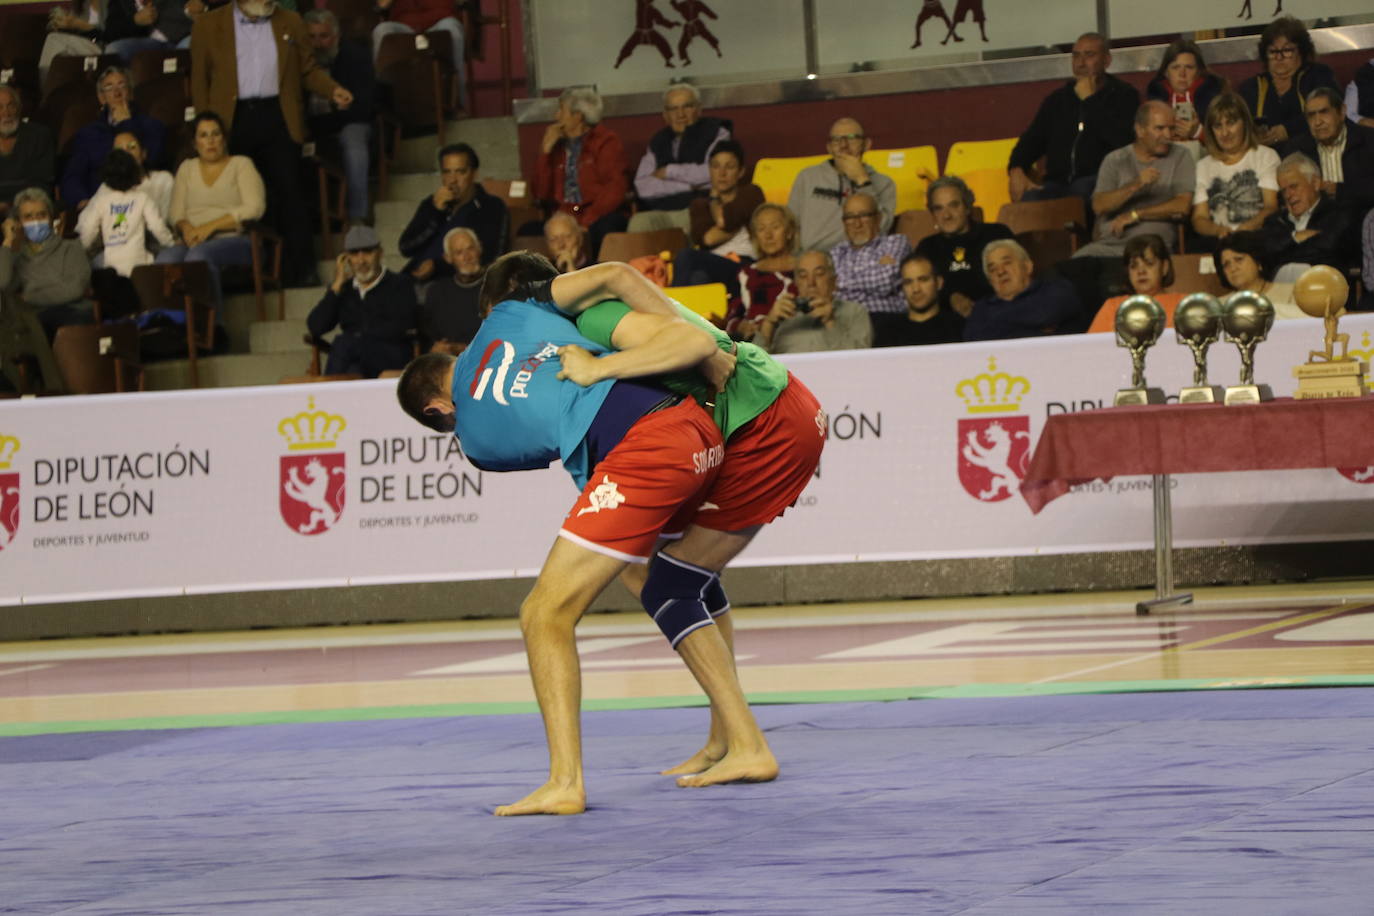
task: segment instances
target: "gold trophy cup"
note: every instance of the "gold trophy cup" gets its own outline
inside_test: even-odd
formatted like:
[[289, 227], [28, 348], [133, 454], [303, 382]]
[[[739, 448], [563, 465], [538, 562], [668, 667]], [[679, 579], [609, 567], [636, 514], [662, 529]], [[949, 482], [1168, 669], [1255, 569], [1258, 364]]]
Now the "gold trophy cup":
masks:
[[1165, 403], [1163, 389], [1147, 387], [1144, 374], [1145, 353], [1156, 342], [1166, 325], [1166, 315], [1158, 303], [1151, 297], [1144, 295], [1133, 295], [1122, 302], [1116, 313], [1115, 324], [1117, 345], [1128, 349], [1132, 359], [1132, 388], [1117, 390], [1114, 402], [1115, 406]]
[[1214, 403], [1224, 399], [1224, 390], [1221, 385], [1208, 385], [1206, 357], [1208, 348], [1218, 340], [1221, 331], [1222, 309], [1219, 299], [1209, 293], [1199, 292], [1186, 296], [1175, 309], [1174, 324], [1177, 343], [1190, 347], [1195, 361], [1193, 385], [1182, 389], [1178, 399], [1180, 403]]
[[1363, 397], [1367, 392], [1364, 377], [1369, 365], [1348, 355], [1349, 335], [1338, 333], [1338, 318], [1343, 311], [1349, 292], [1348, 282], [1338, 270], [1324, 265], [1310, 267], [1299, 277], [1295, 285], [1295, 301], [1308, 316], [1323, 318], [1325, 327], [1324, 350], [1310, 351], [1307, 363], [1293, 367], [1293, 374], [1298, 380], [1296, 399], [1311, 399], [1345, 397]]
[[1254, 383], [1254, 352], [1259, 343], [1265, 340], [1274, 320], [1274, 308], [1267, 298], [1255, 292], [1241, 291], [1229, 295], [1223, 304], [1222, 325], [1228, 340], [1236, 344], [1241, 356], [1240, 384], [1227, 387], [1224, 398], [1225, 405], [1256, 403], [1273, 400], [1271, 386]]

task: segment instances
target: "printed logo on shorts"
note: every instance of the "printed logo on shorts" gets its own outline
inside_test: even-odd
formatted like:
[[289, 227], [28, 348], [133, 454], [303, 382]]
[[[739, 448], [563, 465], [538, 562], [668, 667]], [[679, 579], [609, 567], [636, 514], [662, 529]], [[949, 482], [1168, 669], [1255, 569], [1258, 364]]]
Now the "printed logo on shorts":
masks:
[[613, 510], [626, 501], [626, 497], [618, 491], [617, 484], [609, 479], [609, 475], [603, 475], [603, 481], [588, 494], [589, 506], [579, 510], [577, 514], [579, 517], [588, 513], [598, 513], [602, 510]]

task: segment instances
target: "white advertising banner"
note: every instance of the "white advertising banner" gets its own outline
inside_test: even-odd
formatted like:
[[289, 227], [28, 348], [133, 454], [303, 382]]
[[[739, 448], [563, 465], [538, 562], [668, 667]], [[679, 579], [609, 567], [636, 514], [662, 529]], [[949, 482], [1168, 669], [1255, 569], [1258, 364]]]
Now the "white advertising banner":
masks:
[[[317, 586], [512, 577], [535, 573], [576, 493], [562, 469], [506, 474], [485, 473], [468, 464], [453, 439], [428, 433], [399, 412], [390, 381], [12, 401], [0, 403], [0, 604]], [[1114, 390], [1129, 384], [1130, 359], [1109, 334], [797, 356], [786, 360], [830, 412], [831, 434], [818, 475], [794, 509], [764, 532], [737, 563], [753, 565], [1036, 554], [1148, 548], [1152, 542], [1149, 479], [1127, 478], [1081, 486], [1033, 516], [1016, 488], [1047, 415], [1109, 406]], [[1368, 468], [1188, 475], [1174, 477], [1174, 537], [1179, 546], [1355, 539], [1374, 533], [1374, 459]], [[1291, 371], [1321, 340], [1316, 320], [1279, 322], [1257, 353], [1256, 377], [1284, 397], [1293, 391]], [[1192, 355], [1167, 332], [1148, 355], [1148, 380], [1172, 392], [1191, 382]], [[1222, 341], [1211, 350], [1211, 382], [1234, 383], [1240, 366], [1236, 348]], [[1367, 360], [1374, 316], [1354, 316], [1341, 324]]]
[[1216, 29], [1263, 26], [1279, 16], [1288, 15], [1310, 23], [1314, 20], [1342, 16], [1366, 16], [1372, 11], [1368, 0], [1223, 0], [1152, 0], [1148, 4], [1135, 0], [1109, 0], [1108, 11], [1112, 36], [1120, 38], [1143, 35], [1171, 34]]

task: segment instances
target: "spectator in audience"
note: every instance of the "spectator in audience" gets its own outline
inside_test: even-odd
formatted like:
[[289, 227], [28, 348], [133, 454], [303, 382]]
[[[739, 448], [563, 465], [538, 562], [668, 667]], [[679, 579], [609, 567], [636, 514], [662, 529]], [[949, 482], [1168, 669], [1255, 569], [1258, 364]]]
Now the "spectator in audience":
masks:
[[[1361, 231], [1362, 269], [1362, 276], [1366, 278], [1374, 278], [1374, 209], [1364, 217]], [[1358, 309], [1364, 311], [1374, 311], [1374, 283], [1365, 284], [1365, 290], [1357, 305]]]
[[146, 166], [146, 152], [137, 135], [126, 130], [115, 135], [113, 143], [115, 149], [123, 150], [133, 157], [139, 167], [141, 178], [137, 190], [144, 192], [151, 198], [164, 222], [169, 222], [171, 202], [174, 190], [174, 179], [170, 172], [162, 170], [148, 170]]
[[835, 246], [831, 252], [840, 300], [848, 302], [858, 302], [869, 314], [875, 335], [883, 336], [885, 326], [905, 321], [906, 302], [903, 296], [899, 265], [910, 250], [909, 240], [902, 234], [884, 234], [879, 222], [881, 212], [875, 199], [869, 193], [859, 192], [844, 200], [842, 219], [847, 240]]
[[372, 59], [361, 46], [352, 42], [341, 42], [339, 22], [329, 9], [312, 9], [303, 17], [317, 64], [328, 72], [329, 76], [352, 95], [352, 103], [345, 109], [338, 109], [330, 99], [312, 94], [307, 100], [307, 128], [316, 142], [328, 148], [337, 147], [347, 186], [346, 213], [350, 223], [362, 222], [367, 218], [369, 207], [368, 180], [376, 88]]
[[1366, 128], [1374, 128], [1374, 59], [1371, 59], [1357, 69], [1346, 91], [1345, 100], [1345, 115], [1348, 120]]
[[1284, 206], [1265, 221], [1264, 230], [1268, 237], [1267, 247], [1276, 282], [1292, 284], [1309, 267], [1316, 264], [1330, 265], [1343, 272], [1357, 262], [1354, 250], [1354, 225], [1349, 210], [1323, 195], [1321, 172], [1316, 163], [1301, 153], [1292, 153], [1282, 161], [1276, 172]]
[[64, 239], [54, 226], [54, 204], [46, 189], [31, 186], [15, 195], [13, 213], [4, 223], [3, 244], [0, 248], [0, 290], [18, 294], [27, 306], [35, 312], [50, 343], [60, 326], [92, 323], [92, 305], [85, 297], [91, 274], [90, 262], [80, 243], [74, 239]]
[[1003, 224], [976, 221], [974, 194], [961, 177], [946, 175], [935, 180], [927, 188], [927, 205], [936, 226], [936, 233], [923, 239], [916, 247], [916, 252], [929, 260], [941, 282], [940, 294], [942, 305], [965, 319], [976, 301], [991, 295], [992, 289], [984, 272], [982, 254], [989, 241], [1014, 238], [1012, 231]]
[[445, 258], [444, 240], [451, 229], [462, 226], [474, 230], [480, 239], [484, 260], [487, 264], [505, 250], [509, 227], [508, 211], [503, 200], [487, 192], [478, 180], [479, 158], [474, 149], [465, 142], [444, 146], [437, 156], [440, 172], [440, 187], [431, 195], [421, 200], [413, 217], [400, 237], [399, 248], [409, 260], [404, 270], [417, 280], [426, 282], [451, 274], [452, 268]]
[[1322, 178], [1322, 190], [1359, 217], [1374, 206], [1374, 129], [1356, 124], [1347, 124], [1342, 115], [1339, 93], [1328, 87], [1319, 87], [1308, 96], [1304, 105], [1310, 133], [1295, 138], [1288, 146], [1289, 151], [1302, 153], [1320, 165]]
[[964, 317], [944, 303], [941, 293], [942, 279], [931, 259], [918, 250], [907, 255], [900, 264], [901, 287], [906, 307], [901, 320], [881, 326], [874, 323], [874, 347], [905, 346], [959, 342], [963, 340]]
[[1164, 309], [1167, 327], [1173, 327], [1173, 312], [1184, 297], [1185, 293], [1165, 291], [1175, 283], [1175, 275], [1169, 247], [1160, 235], [1147, 234], [1133, 237], [1126, 245], [1122, 257], [1132, 292], [1106, 299], [1088, 329], [1089, 333], [1114, 332], [1116, 311], [1130, 295], [1144, 295], [1152, 298]]
[[[108, 42], [106, 51], [120, 56], [126, 65], [131, 63], [135, 55], [141, 51], [171, 48], [189, 48], [192, 24], [191, 5], [181, 0], [107, 0], [106, 6], [123, 5], [132, 22], [134, 34]], [[202, 2], [199, 12], [205, 8]]]
[[27, 122], [22, 119], [22, 101], [18, 90], [6, 84], [0, 84], [0, 208], [8, 206], [17, 193], [24, 189], [34, 187], [42, 189], [46, 193], [52, 190], [55, 173], [55, 150], [53, 137], [48, 127], [36, 122]]
[[420, 309], [419, 322], [422, 346], [430, 352], [442, 352], [457, 356], [464, 350], [475, 335], [482, 319], [479, 307], [479, 297], [485, 274], [480, 239], [471, 228], [457, 227], [449, 230], [444, 239], [445, 259], [453, 270], [450, 275], [429, 285]]
[[1195, 160], [1201, 153], [1200, 142], [1205, 114], [1212, 100], [1226, 88], [1225, 82], [1218, 76], [1208, 70], [1200, 48], [1193, 41], [1181, 38], [1172, 42], [1166, 49], [1155, 79], [1147, 86], [1147, 99], [1163, 102], [1173, 111], [1175, 118], [1170, 138], [1177, 143], [1186, 143]]
[[896, 189], [893, 181], [864, 162], [863, 155], [871, 148], [872, 142], [858, 122], [851, 118], [840, 118], [830, 128], [827, 147], [830, 159], [802, 170], [797, 176], [790, 191], [788, 206], [801, 225], [801, 246], [805, 249], [830, 249], [844, 239], [842, 204], [850, 195], [862, 191], [871, 194], [878, 203], [880, 212], [879, 231], [885, 233], [892, 223], [896, 205]]
[[1338, 88], [1334, 73], [1329, 66], [1316, 61], [1316, 53], [1311, 37], [1300, 21], [1290, 16], [1284, 16], [1271, 22], [1261, 34], [1258, 44], [1258, 57], [1265, 71], [1241, 82], [1236, 90], [1248, 107], [1256, 127], [1258, 142], [1268, 146], [1276, 146], [1309, 132], [1303, 109], [1303, 100], [1318, 87]]
[[1204, 137], [1208, 155], [1197, 163], [1191, 223], [1198, 235], [1221, 239], [1231, 232], [1259, 229], [1266, 218], [1277, 210], [1277, 192], [1276, 171], [1280, 157], [1270, 148], [1260, 144], [1246, 104], [1239, 96], [1229, 92], [1217, 97], [1206, 114]]
[[596, 252], [605, 233], [624, 231], [628, 220], [622, 211], [628, 188], [626, 177], [628, 167], [621, 139], [601, 122], [603, 103], [601, 97], [591, 88], [566, 89], [560, 97], [556, 120], [545, 130], [534, 182], [534, 196], [574, 216], [588, 232], [591, 251]]
[[1293, 284], [1275, 282], [1266, 235], [1260, 231], [1241, 231], [1229, 235], [1219, 243], [1213, 257], [1216, 272], [1223, 286], [1228, 290], [1255, 292], [1267, 298], [1274, 305], [1276, 318], [1297, 318], [1305, 316], [1293, 300]]
[[192, 33], [192, 99], [197, 111], [215, 111], [228, 129], [229, 149], [249, 157], [270, 192], [268, 218], [283, 238], [283, 278], [288, 286], [313, 286], [319, 284], [309, 217], [299, 178], [301, 146], [306, 136], [302, 88], [332, 100], [341, 110], [349, 107], [353, 96], [317, 65], [300, 15], [278, 6], [274, 0], [233, 0], [196, 18]]
[[221, 301], [220, 266], [251, 264], [251, 244], [242, 223], [260, 218], [266, 206], [264, 184], [251, 159], [241, 155], [229, 156], [222, 119], [213, 112], [201, 112], [192, 122], [195, 156], [184, 161], [178, 169], [174, 185], [170, 218], [183, 244], [163, 252], [158, 258], [159, 262], [204, 261], [209, 265], [215, 302]]
[[40, 86], [45, 84], [52, 59], [57, 56], [95, 56], [102, 53], [103, 27], [101, 12], [102, 0], [74, 0], [68, 4], [50, 7], [48, 29], [40, 54], [38, 65]]
[[1034, 280], [1034, 265], [1028, 253], [1017, 241], [1004, 239], [990, 242], [983, 251], [984, 267], [994, 294], [976, 302], [964, 325], [964, 340], [969, 341], [1005, 339], [1053, 334], [1063, 325], [1078, 317], [1080, 306], [1072, 286], [1064, 279], [1057, 277]]
[[1177, 226], [1189, 215], [1196, 182], [1194, 159], [1183, 146], [1172, 141], [1175, 118], [1173, 110], [1163, 102], [1152, 100], [1144, 103], [1138, 110], [1134, 123], [1135, 142], [1107, 155], [1099, 170], [1091, 202], [1095, 217], [1095, 241], [1077, 251], [1073, 257], [1119, 257], [1130, 239], [1144, 235], [1153, 235], [1169, 239], [1175, 235]]
[[587, 231], [569, 212], [559, 210], [553, 213], [545, 223], [543, 229], [545, 241], [550, 253], [550, 259], [562, 274], [583, 268], [592, 262]]
[[340, 330], [331, 343], [325, 372], [330, 375], [354, 373], [373, 379], [386, 370], [403, 369], [412, 357], [418, 316], [414, 284], [404, 275], [388, 271], [383, 264], [382, 246], [374, 230], [364, 225], [351, 227], [345, 237], [345, 252], [337, 257], [332, 283], [307, 318], [308, 331], [317, 341], [337, 326]]
[[638, 211], [629, 221], [629, 230], [637, 232], [679, 227], [686, 231], [689, 227], [689, 207], [696, 200], [705, 198], [711, 184], [709, 161], [712, 151], [731, 136], [732, 122], [712, 117], [702, 117], [699, 91], [688, 83], [679, 83], [669, 87], [663, 98], [663, 115], [667, 126], [654, 134], [637, 168], [634, 184], [638, 200]]
[[837, 298], [835, 266], [828, 252], [811, 250], [800, 255], [795, 270], [796, 294], [784, 293], [778, 296], [769, 312], [761, 320], [752, 342], [772, 353], [790, 353], [869, 348], [872, 343], [873, 330], [867, 309], [855, 302]]
[[146, 236], [150, 233], [163, 248], [171, 248], [176, 241], [151, 197], [138, 188], [144, 177], [140, 164], [126, 150], [114, 149], [109, 154], [101, 173], [102, 183], [78, 219], [77, 230], [82, 245], [91, 252], [99, 241], [102, 246], [100, 266], [112, 269], [122, 277], [128, 277], [136, 266], [153, 263], [155, 257], [146, 244]]
[[741, 183], [745, 170], [744, 151], [735, 140], [723, 140], [715, 146], [710, 158], [710, 195], [693, 199], [689, 208], [690, 222], [689, 238], [694, 247], [676, 253], [672, 284], [680, 286], [719, 282], [726, 285], [728, 296], [739, 295], [738, 280], [740, 264], [752, 261], [755, 255], [748, 224], [753, 213], [765, 200], [762, 189], [752, 183]]
[[750, 237], [758, 256], [757, 260], [740, 268], [738, 277], [739, 295], [731, 299], [725, 328], [735, 339], [750, 340], [758, 330], [758, 322], [769, 313], [779, 295], [791, 291], [796, 263], [798, 228], [796, 218], [788, 208], [774, 203], [764, 203], [756, 209], [750, 220]]
[[451, 38], [454, 68], [459, 80], [459, 99], [465, 103], [466, 97], [464, 56], [465, 50], [463, 26], [456, 16], [454, 0], [376, 0], [376, 8], [385, 19], [372, 30], [372, 52], [374, 60], [378, 57], [383, 39], [389, 34], [412, 34], [446, 32]]
[[100, 186], [100, 172], [119, 132], [131, 132], [139, 138], [148, 158], [155, 164], [161, 164], [166, 127], [156, 119], [137, 111], [132, 101], [131, 74], [125, 67], [113, 66], [105, 69], [96, 80], [97, 94], [103, 108], [96, 120], [79, 129], [72, 142], [71, 153], [62, 177], [61, 190], [64, 206], [81, 211]]
[[[1133, 87], [1106, 72], [1112, 60], [1107, 39], [1096, 32], [1080, 36], [1072, 48], [1073, 79], [1048, 95], [1011, 153], [1009, 165], [1009, 189], [1012, 201], [1052, 199], [1073, 196], [1089, 199], [1100, 163], [1108, 152], [1132, 142], [1131, 122], [1139, 104], [1139, 95]], [[1043, 155], [1046, 161], [1042, 182], [1036, 183], [1028, 174]]]

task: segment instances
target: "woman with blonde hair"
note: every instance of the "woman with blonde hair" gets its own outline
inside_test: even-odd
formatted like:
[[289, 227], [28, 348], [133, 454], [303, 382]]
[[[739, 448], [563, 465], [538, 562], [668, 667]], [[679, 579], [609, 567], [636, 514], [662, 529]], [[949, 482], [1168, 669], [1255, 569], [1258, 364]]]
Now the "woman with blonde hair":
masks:
[[1214, 239], [1222, 238], [1234, 231], [1257, 230], [1278, 207], [1277, 169], [1280, 157], [1271, 149], [1261, 144], [1248, 108], [1238, 95], [1227, 91], [1212, 102], [1205, 117], [1204, 140], [1208, 154], [1197, 163], [1191, 225], [1199, 235]]
[[771, 310], [776, 299], [782, 294], [796, 292], [793, 282], [800, 225], [789, 207], [774, 203], [763, 203], [754, 210], [749, 223], [749, 234], [759, 258], [739, 270], [740, 294], [731, 300], [725, 328], [735, 339], [750, 340], [758, 330], [759, 323]]

